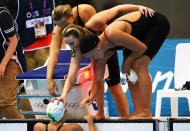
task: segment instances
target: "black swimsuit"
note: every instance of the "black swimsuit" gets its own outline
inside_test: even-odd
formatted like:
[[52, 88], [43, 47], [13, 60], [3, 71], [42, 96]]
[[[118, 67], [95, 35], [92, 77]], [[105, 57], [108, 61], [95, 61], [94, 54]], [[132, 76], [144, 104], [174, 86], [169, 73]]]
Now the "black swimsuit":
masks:
[[77, 13], [78, 25], [84, 27], [85, 23], [81, 20], [79, 13], [79, 9], [77, 5]]
[[[135, 22], [131, 22], [127, 20], [115, 20], [118, 21], [125, 21], [131, 24], [132, 28], [131, 36], [132, 35], [133, 36], [145, 44], [148, 48], [144, 55], [149, 56], [151, 60], [156, 54], [162, 45], [167, 36], [169, 32], [170, 26], [168, 20], [161, 14], [157, 12], [156, 12], [153, 17], [147, 16], [149, 17], [145, 17], [145, 15], [141, 15], [141, 17]], [[110, 50], [115, 50], [124, 49], [124, 56], [127, 57], [131, 52], [130, 50], [120, 46], [113, 48]], [[105, 34], [106, 39], [110, 41], [106, 36]]]

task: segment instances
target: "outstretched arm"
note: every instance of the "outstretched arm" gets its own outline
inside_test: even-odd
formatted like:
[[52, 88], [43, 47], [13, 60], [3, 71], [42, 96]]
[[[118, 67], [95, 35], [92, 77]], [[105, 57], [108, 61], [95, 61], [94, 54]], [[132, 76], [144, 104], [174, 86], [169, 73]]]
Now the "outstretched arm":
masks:
[[82, 58], [82, 56], [79, 50], [76, 50], [75, 53], [75, 55], [71, 57], [71, 61], [69, 69], [68, 76], [64, 85], [63, 91], [61, 97], [58, 98], [58, 100], [62, 100], [64, 102], [64, 106], [66, 106], [66, 98], [68, 93], [69, 93], [73, 86], [75, 82], [76, 77], [78, 69], [80, 65], [80, 62]]
[[102, 85], [104, 77], [105, 68], [105, 64], [106, 65], [104, 61], [100, 60], [102, 61], [99, 60], [97, 61], [95, 61], [94, 64], [94, 69], [95, 75], [92, 86], [91, 91], [91, 93], [89, 97], [88, 98], [84, 98], [81, 102], [81, 107], [83, 107], [86, 103], [91, 104], [93, 100], [99, 92], [101, 87], [103, 87]]
[[53, 78], [54, 71], [56, 66], [58, 57], [59, 55], [62, 42], [62, 30], [64, 30], [60, 27], [56, 25], [53, 30], [52, 37], [52, 42], [50, 48], [50, 52], [49, 59], [47, 67], [47, 77], [46, 75], [47, 81], [47, 86], [48, 90], [51, 95], [56, 96], [54, 89], [58, 90], [58, 88]]

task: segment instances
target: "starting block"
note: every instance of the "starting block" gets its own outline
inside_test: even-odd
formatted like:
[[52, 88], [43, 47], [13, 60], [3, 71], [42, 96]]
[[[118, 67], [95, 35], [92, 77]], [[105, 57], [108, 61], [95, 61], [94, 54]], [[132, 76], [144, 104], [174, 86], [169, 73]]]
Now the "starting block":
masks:
[[[44, 99], [54, 98], [52, 97], [54, 96], [50, 96], [47, 89], [47, 84], [46, 77], [47, 67], [45, 66], [40, 68], [27, 72], [16, 77], [17, 80], [24, 80], [24, 86], [26, 93], [26, 95], [22, 95], [20, 94], [20, 90], [18, 90], [17, 98], [18, 104], [18, 109], [22, 114], [27, 115], [36, 115], [36, 118], [47, 118], [46, 113], [46, 104], [43, 103]], [[80, 106], [80, 102], [84, 97], [88, 97], [90, 94], [90, 92], [92, 81], [91, 79], [93, 74], [89, 66], [90, 62], [90, 59], [87, 59], [83, 58], [81, 62], [80, 69], [79, 73], [78, 71], [76, 82], [77, 86], [74, 86], [70, 93], [68, 94], [67, 99], [67, 108], [69, 108], [68, 113], [68, 118], [66, 119], [83, 119], [84, 116], [88, 114], [95, 114], [97, 110], [96, 102], [94, 101], [91, 106], [86, 106], [85, 108], [81, 108]], [[61, 50], [61, 52], [58, 59], [58, 63], [55, 69], [53, 78], [54, 78], [59, 89], [59, 91], [55, 94], [61, 95], [65, 80], [68, 73], [70, 62], [71, 54], [71, 50]], [[29, 99], [30, 102], [33, 109], [33, 111], [24, 111], [21, 109], [20, 104], [21, 99]]]
[[189, 107], [190, 110], [190, 90], [180, 91], [176, 91], [173, 89], [169, 89], [167, 90], [159, 90], [158, 89], [157, 94], [156, 106], [155, 117], [158, 118], [162, 115], [160, 115], [161, 111], [162, 98], [167, 97], [169, 97], [171, 102], [171, 117], [176, 117], [174, 118], [178, 117], [178, 98], [180, 97], [184, 97], [188, 99]]

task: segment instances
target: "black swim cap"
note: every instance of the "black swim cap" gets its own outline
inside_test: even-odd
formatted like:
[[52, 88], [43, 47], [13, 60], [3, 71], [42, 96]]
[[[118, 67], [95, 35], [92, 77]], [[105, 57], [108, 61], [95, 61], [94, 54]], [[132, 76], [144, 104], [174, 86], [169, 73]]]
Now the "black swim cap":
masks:
[[96, 34], [92, 33], [93, 34], [86, 35], [80, 39], [79, 48], [81, 53], [83, 54], [87, 53], [92, 50], [96, 47], [97, 47], [97, 46], [99, 42], [100, 41], [98, 36]]

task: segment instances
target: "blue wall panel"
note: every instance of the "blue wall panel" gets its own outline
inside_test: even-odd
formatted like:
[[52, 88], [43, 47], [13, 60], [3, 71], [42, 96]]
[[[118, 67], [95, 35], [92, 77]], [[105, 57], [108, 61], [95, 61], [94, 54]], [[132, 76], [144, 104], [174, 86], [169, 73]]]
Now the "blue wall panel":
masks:
[[[175, 57], [176, 45], [180, 43], [190, 43], [190, 39], [170, 39], [166, 40], [157, 54], [154, 58], [149, 66], [149, 72], [151, 76], [153, 85], [152, 96], [152, 98], [151, 109], [154, 116], [155, 114], [156, 94], [158, 89], [170, 89], [174, 88], [174, 71]], [[105, 96], [105, 100], [107, 100], [108, 107], [110, 116], [118, 116], [118, 113], [115, 107], [114, 101], [109, 91], [107, 90], [106, 89]], [[188, 108], [188, 103], [186, 99], [180, 98], [179, 101], [179, 116], [185, 116], [190, 115]], [[162, 104], [162, 110], [161, 115], [165, 116], [169, 116], [171, 115], [169, 98], [164, 98]], [[124, 90], [129, 102], [129, 108], [131, 114], [134, 110], [133, 104], [131, 98], [128, 88], [125, 88]], [[122, 60], [123, 60], [122, 53], [121, 51], [118, 51], [118, 55], [120, 66], [121, 68]], [[123, 81], [122, 77], [120, 81]]]

